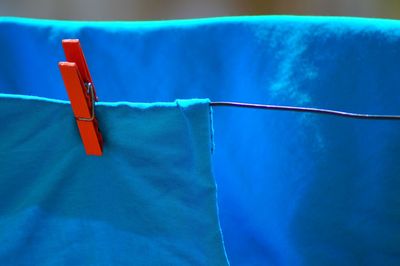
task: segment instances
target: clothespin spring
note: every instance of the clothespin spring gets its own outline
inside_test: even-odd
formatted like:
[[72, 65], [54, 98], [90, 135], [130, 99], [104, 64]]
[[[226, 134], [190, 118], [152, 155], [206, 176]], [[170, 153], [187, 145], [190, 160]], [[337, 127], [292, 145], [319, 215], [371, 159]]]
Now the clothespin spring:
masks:
[[84, 84], [87, 90], [86, 92], [91, 98], [91, 115], [89, 118], [81, 117], [76, 117], [77, 120], [82, 121], [93, 121], [95, 118], [95, 101], [97, 101], [96, 96], [95, 98], [93, 86], [91, 82], [86, 82]]

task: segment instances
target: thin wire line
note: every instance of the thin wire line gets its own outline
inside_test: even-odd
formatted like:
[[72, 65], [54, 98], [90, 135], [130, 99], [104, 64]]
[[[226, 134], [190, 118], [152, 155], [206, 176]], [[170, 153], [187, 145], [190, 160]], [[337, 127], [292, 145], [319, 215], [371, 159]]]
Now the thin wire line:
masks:
[[225, 106], [230, 107], [253, 108], [258, 109], [279, 110], [284, 111], [305, 112], [323, 114], [339, 116], [358, 119], [383, 120], [400, 120], [400, 115], [386, 115], [366, 114], [352, 113], [340, 111], [324, 109], [303, 107], [287, 106], [274, 105], [258, 104], [249, 103], [233, 102], [224, 102], [210, 102], [210, 106]]

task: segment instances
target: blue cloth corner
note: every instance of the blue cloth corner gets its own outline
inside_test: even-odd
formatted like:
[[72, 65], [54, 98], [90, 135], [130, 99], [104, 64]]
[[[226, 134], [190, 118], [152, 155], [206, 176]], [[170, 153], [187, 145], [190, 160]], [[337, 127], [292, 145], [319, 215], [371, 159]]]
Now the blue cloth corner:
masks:
[[97, 113], [105, 142], [103, 157], [86, 156], [72, 114], [70, 105], [65, 102], [25, 96], [12, 96], [2, 94], [0, 98], [0, 170], [0, 265], [227, 265], [217, 214], [216, 189], [211, 169], [211, 137], [209, 100], [179, 100], [173, 103], [136, 104], [122, 103], [107, 104], [103, 102], [97, 106]]

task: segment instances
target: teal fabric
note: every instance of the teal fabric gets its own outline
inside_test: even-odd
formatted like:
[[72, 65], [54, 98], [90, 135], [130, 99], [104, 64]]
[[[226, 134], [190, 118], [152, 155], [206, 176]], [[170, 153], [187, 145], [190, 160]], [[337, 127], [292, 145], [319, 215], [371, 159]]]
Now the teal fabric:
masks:
[[2, 95], [0, 97], [0, 173], [0, 265], [227, 265], [218, 221], [216, 202], [216, 189], [211, 169], [211, 135], [210, 112], [208, 100], [179, 100], [173, 103], [135, 104], [125, 103], [99, 104], [97, 112], [105, 142], [103, 157], [86, 156], [72, 114], [70, 105], [65, 102], [33, 97]]

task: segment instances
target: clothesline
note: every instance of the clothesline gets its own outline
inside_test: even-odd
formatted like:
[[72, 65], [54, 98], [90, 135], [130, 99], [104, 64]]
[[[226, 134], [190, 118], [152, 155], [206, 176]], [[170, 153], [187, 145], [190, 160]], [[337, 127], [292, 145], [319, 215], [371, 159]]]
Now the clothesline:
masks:
[[220, 101], [222, 102], [211, 102], [210, 105], [213, 106], [223, 106], [232, 107], [249, 108], [260, 109], [277, 110], [286, 111], [303, 112], [324, 114], [331, 115], [339, 116], [358, 119], [381, 120], [400, 120], [400, 115], [387, 115], [365, 114], [353, 113], [334, 110], [315, 108], [302, 107], [290, 106], [270, 105], [262, 104], [244, 103], [238, 102], [226, 102]]

